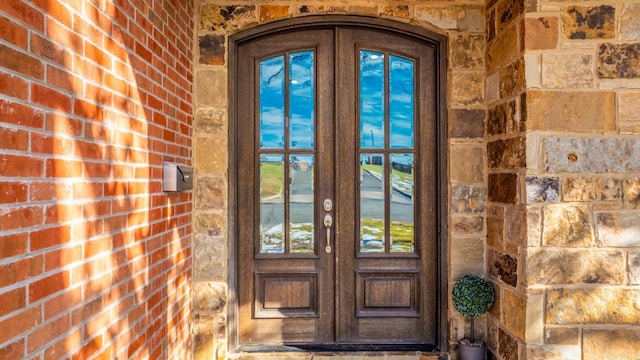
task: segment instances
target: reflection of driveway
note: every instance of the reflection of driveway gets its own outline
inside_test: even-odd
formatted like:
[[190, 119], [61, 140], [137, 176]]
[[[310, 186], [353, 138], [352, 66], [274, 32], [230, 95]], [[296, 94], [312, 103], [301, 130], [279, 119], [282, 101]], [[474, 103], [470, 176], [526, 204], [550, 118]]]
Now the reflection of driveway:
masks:
[[[384, 194], [383, 192], [381, 179], [368, 171], [363, 171], [361, 186], [361, 197], [368, 199], [375, 199], [380, 200], [384, 199]], [[410, 196], [408, 196], [402, 192], [394, 188], [392, 192], [392, 196], [391, 201], [396, 203], [411, 204], [412, 200]]]

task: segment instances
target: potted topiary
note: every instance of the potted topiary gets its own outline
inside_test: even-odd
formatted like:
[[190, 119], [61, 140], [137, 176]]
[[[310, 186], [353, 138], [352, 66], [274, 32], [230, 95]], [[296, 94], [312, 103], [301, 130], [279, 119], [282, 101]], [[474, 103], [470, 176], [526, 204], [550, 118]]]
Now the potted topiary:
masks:
[[475, 275], [466, 275], [456, 282], [452, 290], [452, 301], [455, 308], [460, 314], [470, 319], [471, 323], [471, 329], [470, 336], [459, 340], [459, 352], [461, 360], [484, 360], [486, 352], [486, 344], [484, 341], [475, 339], [474, 326], [474, 320], [489, 310], [494, 302], [495, 295], [494, 290], [489, 282]]

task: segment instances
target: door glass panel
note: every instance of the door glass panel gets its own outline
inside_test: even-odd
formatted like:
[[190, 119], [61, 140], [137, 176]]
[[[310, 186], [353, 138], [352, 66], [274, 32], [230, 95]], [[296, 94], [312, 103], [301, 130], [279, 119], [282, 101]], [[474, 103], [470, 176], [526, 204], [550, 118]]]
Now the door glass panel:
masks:
[[260, 155], [260, 251], [262, 253], [284, 253], [284, 232], [283, 228], [284, 210], [284, 198], [283, 194], [285, 185], [284, 178], [284, 155]]
[[389, 58], [389, 104], [390, 148], [413, 148], [414, 133], [414, 66], [413, 61], [400, 57], [391, 55]]
[[413, 60], [391, 54], [367, 50], [359, 50], [359, 98], [360, 109], [359, 113], [361, 178], [360, 183], [360, 253], [415, 253], [415, 238], [413, 190], [414, 185], [415, 101], [415, 68]]
[[294, 53], [289, 55], [290, 71], [289, 79], [290, 85], [289, 89], [290, 115], [290, 148], [295, 149], [311, 149], [314, 145], [314, 102], [315, 98], [314, 93], [314, 60], [312, 51]]
[[383, 148], [385, 140], [384, 136], [385, 100], [385, 73], [384, 54], [380, 52], [362, 50], [360, 53], [360, 69], [359, 74], [360, 84], [359, 88], [360, 94], [359, 112], [360, 122], [360, 144], [361, 148]]
[[259, 111], [260, 197], [260, 242], [258, 253], [293, 254], [315, 253], [314, 234], [314, 179], [315, 99], [315, 68], [314, 51], [307, 50], [273, 57], [262, 60], [259, 65]]
[[391, 155], [391, 186], [390, 191], [391, 195], [390, 214], [391, 221], [390, 230], [390, 252], [414, 252], [414, 204], [413, 200], [414, 178], [413, 166], [414, 162], [414, 156], [410, 154]]
[[313, 237], [314, 231], [314, 196], [313, 155], [301, 154], [296, 154], [290, 157], [290, 168], [289, 172], [290, 180], [289, 212], [290, 216], [290, 226], [289, 230], [290, 242], [290, 253], [313, 253], [314, 249]]
[[284, 127], [285, 121], [284, 117], [285, 113], [284, 100], [284, 56], [277, 56], [260, 62], [259, 70], [260, 86], [260, 148], [265, 149], [282, 149], [284, 146]]
[[366, 155], [361, 155], [360, 176], [360, 252], [385, 252], [385, 212], [384, 155], [380, 154], [368, 154]]

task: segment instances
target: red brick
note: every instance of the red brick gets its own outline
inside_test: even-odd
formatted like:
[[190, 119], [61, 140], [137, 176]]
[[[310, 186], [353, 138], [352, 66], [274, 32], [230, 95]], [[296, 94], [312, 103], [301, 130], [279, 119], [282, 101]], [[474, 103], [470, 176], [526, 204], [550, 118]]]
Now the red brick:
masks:
[[0, 175], [8, 177], [38, 177], [43, 175], [43, 160], [30, 156], [20, 156], [7, 154], [3, 154], [2, 159], [0, 159]]
[[36, 79], [40, 80], [44, 79], [44, 66], [41, 60], [27, 54], [8, 47], [0, 43], [0, 58], [3, 59], [3, 67]]
[[72, 147], [72, 143], [69, 139], [56, 136], [47, 135], [39, 133], [32, 133], [31, 138], [31, 153], [38, 153], [56, 155], [67, 155], [71, 154]]
[[32, 0], [30, 1], [39, 7], [46, 12], [48, 16], [53, 18], [62, 23], [67, 27], [71, 27], [72, 22], [71, 13], [69, 9], [62, 3], [58, 1], [44, 0]]
[[24, 49], [27, 49], [28, 32], [26, 28], [4, 17], [0, 17], [0, 38], [8, 41]]
[[60, 268], [72, 263], [82, 260], [82, 245], [76, 245], [71, 247], [67, 247], [62, 249], [50, 251], [44, 255], [45, 259], [45, 271], [52, 271], [56, 269]]
[[25, 354], [25, 343], [24, 339], [20, 339], [13, 343], [0, 347], [0, 359], [23, 359]]
[[84, 40], [74, 32], [68, 27], [62, 24], [55, 21], [46, 21], [46, 33], [49, 38], [53, 41], [57, 43], [62, 45], [66, 50], [76, 54], [83, 54]]
[[40, 306], [35, 306], [24, 310], [11, 317], [0, 322], [0, 343], [3, 343], [20, 335], [31, 328], [38, 326], [41, 322], [41, 310]]
[[44, 258], [40, 255], [19, 260], [9, 263], [0, 266], [0, 287], [4, 287], [10, 285], [12, 285], [25, 280], [31, 277], [40, 275], [43, 271], [44, 265]]
[[44, 319], [47, 320], [56, 317], [72, 308], [73, 308], [77, 305], [82, 303], [82, 287], [76, 287], [74, 288], [68, 289], [64, 292], [61, 293], [56, 296], [49, 299], [45, 302], [43, 306], [44, 312]]
[[63, 182], [47, 181], [43, 181], [39, 182], [31, 182], [29, 186], [30, 188], [30, 201], [42, 201], [61, 200], [65, 200], [70, 199], [71, 195], [71, 185], [67, 183]]
[[20, 203], [27, 201], [27, 184], [23, 183], [15, 182], [0, 182], [0, 204]]
[[0, 259], [2, 259], [20, 255], [25, 254], [27, 250], [27, 244], [28, 238], [27, 233], [17, 233], [8, 235], [0, 236]]
[[15, 18], [27, 24], [37, 30], [42, 32], [44, 28], [44, 15], [34, 8], [27, 2], [22, 0], [4, 0], [0, 2], [0, 12], [5, 12], [11, 17]]
[[19, 288], [4, 293], [0, 293], [0, 304], [4, 304], [0, 308], [0, 317], [4, 316], [20, 309], [26, 306], [26, 290], [23, 286]]
[[68, 315], [65, 315], [45, 323], [27, 336], [27, 351], [30, 353], [44, 345], [62, 334], [64, 334], [70, 330], [70, 319]]
[[83, 345], [83, 347], [70, 358], [73, 360], [82, 360], [90, 358], [92, 355], [102, 348], [102, 343], [103, 339], [101, 334]]
[[82, 136], [84, 127], [84, 123], [82, 120], [69, 118], [66, 114], [51, 113], [47, 113], [46, 118], [46, 130], [68, 135], [73, 136]]
[[31, 232], [30, 239], [31, 251], [35, 251], [45, 249], [49, 247], [62, 245], [71, 241], [71, 227], [68, 225], [63, 225], [44, 229]]
[[46, 177], [78, 177], [82, 176], [82, 162], [80, 161], [69, 160], [53, 159], [47, 159], [46, 164]]
[[66, 222], [76, 220], [81, 218], [82, 214], [82, 204], [56, 204], [45, 207], [46, 224], [57, 224], [61, 222]]
[[48, 59], [59, 65], [64, 66], [69, 63], [71, 59], [71, 55], [64, 47], [57, 44], [52, 41], [48, 38], [43, 37], [36, 34], [32, 33], [30, 37], [31, 38], [30, 47], [30, 51], [34, 54]]
[[3, 127], [0, 127], [0, 149], [4, 149], [20, 151], [24, 151], [28, 150], [28, 132], [24, 130], [20, 129], [15, 129]]
[[57, 67], [48, 65], [46, 67], [46, 80], [48, 84], [52, 86], [68, 92], [78, 93], [82, 93], [83, 87], [83, 80], [75, 75], [71, 73], [66, 69], [61, 69]]
[[7, 96], [16, 98], [22, 100], [27, 100], [28, 96], [28, 83], [24, 79], [14, 75], [2, 72], [0, 72], [0, 93], [1, 93]]
[[7, 231], [31, 227], [43, 224], [43, 215], [42, 208], [38, 206], [27, 206], [29, 207], [15, 208], [11, 209], [4, 213], [2, 217], [2, 221], [0, 223], [0, 231]]
[[30, 304], [63, 290], [69, 285], [69, 274], [66, 270], [61, 272], [57, 273], [29, 284], [29, 294], [28, 298]]
[[65, 112], [70, 112], [71, 108], [71, 98], [69, 94], [66, 94], [49, 87], [46, 87], [32, 82], [31, 87], [31, 101], [42, 106], [51, 108]]
[[44, 125], [44, 114], [42, 111], [29, 106], [1, 99], [0, 100], [0, 123], [5, 123], [24, 126], [33, 128], [42, 129]]

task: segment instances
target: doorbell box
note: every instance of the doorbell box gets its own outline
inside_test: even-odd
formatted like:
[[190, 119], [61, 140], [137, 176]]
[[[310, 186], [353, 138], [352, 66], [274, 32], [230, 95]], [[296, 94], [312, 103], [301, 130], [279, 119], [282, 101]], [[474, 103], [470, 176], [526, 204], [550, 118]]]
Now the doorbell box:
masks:
[[168, 192], [179, 192], [193, 189], [193, 168], [184, 165], [167, 162], [163, 162], [163, 191]]

